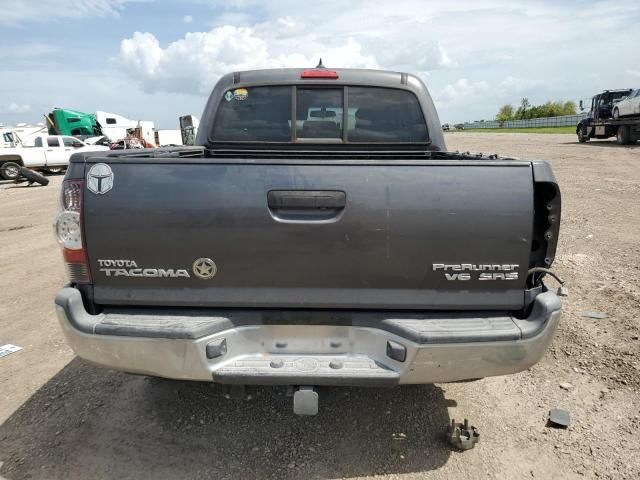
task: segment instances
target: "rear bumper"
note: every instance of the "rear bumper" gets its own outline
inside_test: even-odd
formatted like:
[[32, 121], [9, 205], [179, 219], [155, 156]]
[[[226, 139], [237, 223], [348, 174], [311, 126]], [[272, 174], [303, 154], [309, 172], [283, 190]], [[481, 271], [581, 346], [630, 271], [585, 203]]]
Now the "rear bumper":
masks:
[[57, 315], [68, 342], [77, 355], [93, 363], [117, 370], [176, 379], [211, 381], [233, 384], [330, 385], [370, 386], [446, 382], [514, 373], [528, 368], [540, 360], [551, 342], [560, 317], [560, 300], [550, 291], [537, 296], [529, 318], [521, 319], [494, 312], [445, 312], [420, 314], [348, 312], [328, 314], [321, 320], [315, 313], [291, 311], [274, 319], [272, 314], [237, 310], [212, 314], [195, 311], [116, 311], [93, 315], [86, 313], [78, 290], [68, 287], [61, 290], [55, 300]]

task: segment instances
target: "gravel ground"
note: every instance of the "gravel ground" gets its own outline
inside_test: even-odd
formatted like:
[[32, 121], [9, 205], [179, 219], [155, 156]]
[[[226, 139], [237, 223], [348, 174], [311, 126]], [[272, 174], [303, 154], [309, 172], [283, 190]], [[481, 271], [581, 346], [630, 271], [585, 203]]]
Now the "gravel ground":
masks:
[[[0, 268], [4, 300], [0, 305], [0, 342], [21, 345], [24, 350], [0, 359], [0, 476], [7, 479], [146, 478], [434, 478], [636, 478], [640, 472], [640, 444], [637, 439], [640, 422], [640, 364], [638, 360], [640, 325], [640, 146], [620, 147], [611, 142], [576, 143], [573, 135], [448, 133], [449, 148], [551, 160], [563, 191], [563, 209], [561, 237], [555, 268], [571, 289], [556, 340], [540, 364], [520, 374], [467, 383], [404, 387], [393, 389], [323, 389], [319, 416], [302, 418], [294, 416], [284, 390], [264, 388], [252, 402], [226, 400], [213, 385], [146, 378], [96, 368], [76, 358], [64, 341], [53, 312], [52, 297], [65, 280], [59, 253], [51, 228], [61, 177], [53, 177], [49, 187], [28, 187], [6, 183], [0, 185], [3, 215], [0, 219]], [[481, 442], [473, 451], [453, 452], [442, 438], [449, 420], [467, 417], [481, 430]], [[570, 410], [573, 424], [567, 431], [545, 427], [547, 411], [555, 406]], [[584, 318], [583, 312], [606, 313], [606, 319]]]

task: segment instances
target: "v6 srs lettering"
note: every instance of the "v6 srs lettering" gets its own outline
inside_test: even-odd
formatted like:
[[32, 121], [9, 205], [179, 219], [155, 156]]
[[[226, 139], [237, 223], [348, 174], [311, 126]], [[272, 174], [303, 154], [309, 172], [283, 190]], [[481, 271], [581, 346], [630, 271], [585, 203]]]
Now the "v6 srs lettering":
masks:
[[442, 271], [447, 281], [467, 281], [471, 280], [488, 281], [513, 280], [518, 280], [518, 264], [470, 264], [442, 264], [432, 264], [433, 271]]

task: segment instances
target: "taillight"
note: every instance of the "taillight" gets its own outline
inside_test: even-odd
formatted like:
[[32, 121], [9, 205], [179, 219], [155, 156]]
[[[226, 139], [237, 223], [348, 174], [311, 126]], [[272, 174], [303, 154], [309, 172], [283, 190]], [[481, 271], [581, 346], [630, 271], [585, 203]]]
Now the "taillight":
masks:
[[60, 210], [56, 218], [55, 227], [55, 235], [63, 250], [63, 255], [69, 275], [70, 281], [74, 283], [90, 283], [90, 278], [86, 253], [84, 246], [82, 218], [82, 201], [84, 184], [83, 180], [64, 180], [62, 189]]
[[[532, 244], [529, 268], [540, 267], [549, 268], [552, 264], [554, 260], [558, 241], [560, 226], [561, 204], [561, 194], [558, 186], [553, 177], [547, 178], [540, 174], [540, 180], [536, 180], [534, 184], [534, 216]], [[536, 165], [534, 165], [534, 174], [536, 171]], [[542, 171], [544, 172], [542, 167], [537, 167]]]
[[301, 72], [301, 79], [338, 79], [339, 77], [337, 71], [331, 70], [327, 70], [323, 68], [319, 68], [315, 69], [305, 70]]

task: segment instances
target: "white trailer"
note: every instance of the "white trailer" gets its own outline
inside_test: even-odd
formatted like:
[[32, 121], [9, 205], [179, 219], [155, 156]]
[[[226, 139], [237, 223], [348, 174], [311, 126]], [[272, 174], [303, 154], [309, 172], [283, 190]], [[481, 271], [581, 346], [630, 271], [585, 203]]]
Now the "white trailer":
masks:
[[115, 142], [127, 138], [127, 130], [135, 129], [139, 128], [143, 139], [150, 143], [155, 143], [154, 124], [152, 121], [132, 120], [117, 114], [101, 111], [96, 111], [96, 119], [102, 129], [103, 134], [107, 136], [111, 140]]
[[159, 129], [155, 131], [155, 142], [157, 146], [183, 145], [182, 137], [182, 133], [180, 129]]

